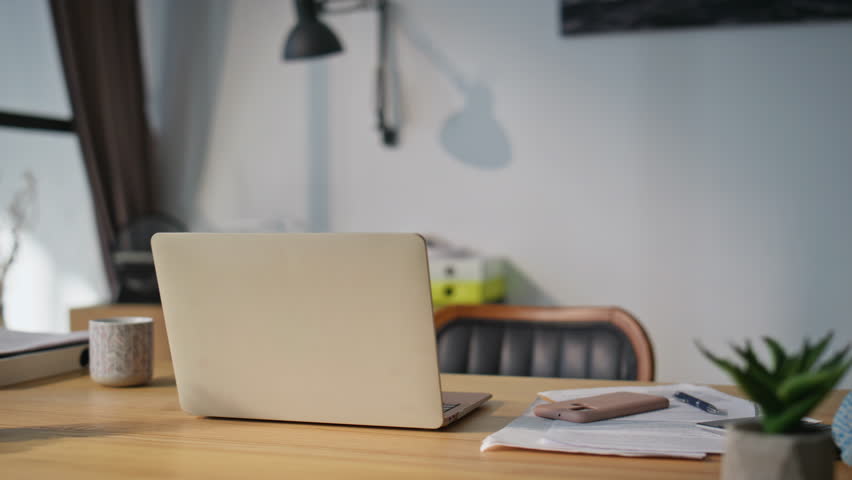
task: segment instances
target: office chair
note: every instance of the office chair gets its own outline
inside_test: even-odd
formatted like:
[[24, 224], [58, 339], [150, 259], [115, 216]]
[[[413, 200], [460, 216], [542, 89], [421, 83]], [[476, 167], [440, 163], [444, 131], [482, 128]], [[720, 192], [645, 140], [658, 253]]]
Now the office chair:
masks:
[[440, 368], [442, 372], [501, 375], [653, 381], [654, 377], [654, 356], [651, 342], [638, 320], [625, 310], [617, 307], [546, 307], [503, 305], [447, 306], [436, 313], [435, 318]]

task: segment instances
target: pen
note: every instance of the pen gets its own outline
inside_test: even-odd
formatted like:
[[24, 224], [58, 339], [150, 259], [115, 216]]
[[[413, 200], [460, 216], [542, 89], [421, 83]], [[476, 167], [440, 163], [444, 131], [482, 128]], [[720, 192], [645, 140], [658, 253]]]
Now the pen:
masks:
[[705, 412], [717, 415], [723, 415], [726, 413], [709, 403], [691, 395], [679, 391], [674, 394], [675, 399], [700, 409]]

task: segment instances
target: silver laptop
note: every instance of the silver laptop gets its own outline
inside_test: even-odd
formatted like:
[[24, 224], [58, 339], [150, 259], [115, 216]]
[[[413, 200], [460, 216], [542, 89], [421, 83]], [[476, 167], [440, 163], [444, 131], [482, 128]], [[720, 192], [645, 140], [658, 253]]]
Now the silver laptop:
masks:
[[190, 414], [205, 416], [437, 429], [472, 411], [492, 396], [486, 393], [450, 393], [441, 391], [426, 248], [423, 238], [415, 234], [223, 234], [159, 233], [152, 238], [152, 246], [181, 407]]

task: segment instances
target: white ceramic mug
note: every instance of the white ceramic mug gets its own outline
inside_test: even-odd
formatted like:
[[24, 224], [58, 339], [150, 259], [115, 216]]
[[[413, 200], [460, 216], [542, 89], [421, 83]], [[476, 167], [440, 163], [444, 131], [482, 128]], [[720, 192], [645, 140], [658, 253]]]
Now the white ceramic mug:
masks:
[[148, 383], [153, 376], [153, 319], [149, 317], [117, 317], [89, 321], [90, 348], [90, 376], [94, 381], [103, 385], [117, 387], [141, 385]]

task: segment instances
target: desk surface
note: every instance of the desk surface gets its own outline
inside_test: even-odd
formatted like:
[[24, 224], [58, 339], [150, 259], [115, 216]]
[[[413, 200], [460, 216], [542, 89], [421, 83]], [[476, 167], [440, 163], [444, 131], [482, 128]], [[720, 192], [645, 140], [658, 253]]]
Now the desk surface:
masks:
[[[183, 413], [179, 408], [171, 369], [164, 365], [157, 369], [155, 381], [147, 387], [119, 389], [98, 386], [82, 373], [0, 389], [0, 461], [4, 478], [206, 478], [452, 478], [507, 479], [527, 478], [662, 479], [718, 478], [720, 456], [714, 455], [703, 461], [649, 458], [629, 458], [504, 449], [479, 453], [481, 439], [506, 425], [529, 405], [539, 390], [616, 385], [620, 382], [463, 375], [442, 375], [445, 390], [491, 392], [495, 396], [483, 407], [445, 430], [433, 431], [200, 418]], [[835, 392], [812, 416], [828, 422], [842, 399], [843, 392]], [[836, 479], [852, 479], [852, 468], [836, 463]], [[720, 389], [735, 393], [730, 386]]]

